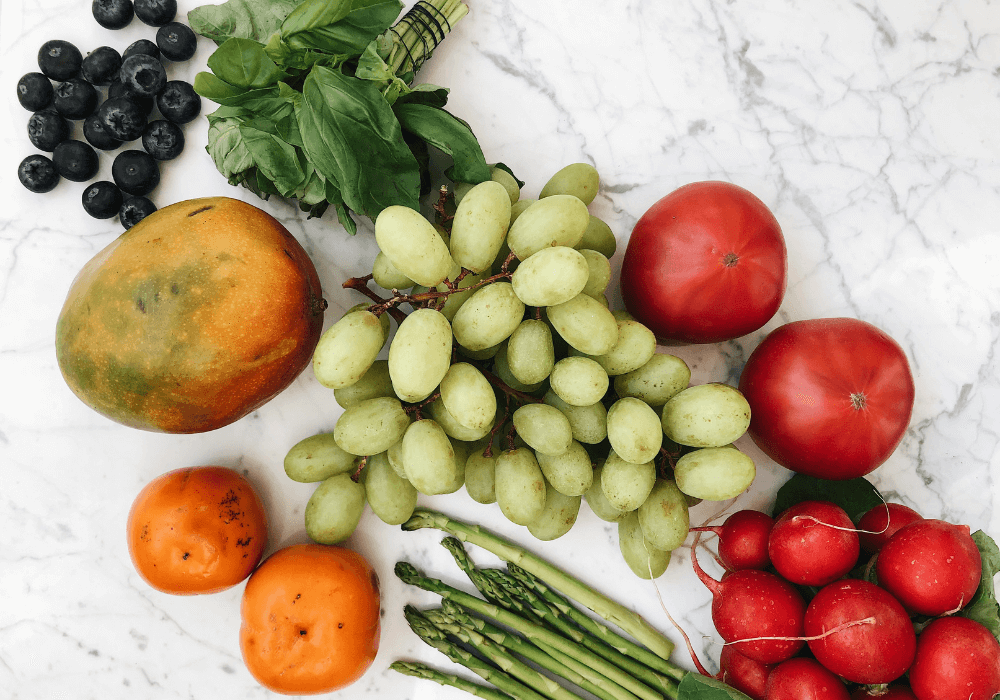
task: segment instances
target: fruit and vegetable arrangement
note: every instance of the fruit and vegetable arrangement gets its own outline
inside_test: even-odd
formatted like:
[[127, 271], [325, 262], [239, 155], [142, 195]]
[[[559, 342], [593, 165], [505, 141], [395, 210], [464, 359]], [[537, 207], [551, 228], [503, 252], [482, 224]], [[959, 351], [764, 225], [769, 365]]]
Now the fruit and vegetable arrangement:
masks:
[[[489, 698], [702, 699], [800, 700], [880, 697], [925, 700], [986, 700], [1000, 694], [1000, 609], [993, 588], [1000, 552], [991, 537], [887, 501], [865, 478], [893, 455], [910, 423], [916, 391], [906, 354], [894, 338], [867, 322], [849, 318], [806, 319], [777, 326], [753, 349], [737, 381], [692, 383], [691, 367], [661, 346], [721, 342], [756, 332], [774, 318], [787, 290], [787, 254], [780, 223], [756, 195], [730, 182], [693, 182], [668, 193], [636, 221], [615, 280], [616, 233], [589, 208], [602, 186], [597, 168], [571, 162], [533, 191], [504, 163], [488, 161], [467, 123], [446, 111], [447, 89], [414, 83], [416, 71], [469, 8], [457, 0], [423, 0], [400, 18], [398, 2], [233, 0], [191, 12], [190, 27], [218, 45], [193, 87], [169, 82], [163, 62], [190, 59], [195, 39], [170, 0], [94, 0], [95, 21], [112, 30], [138, 19], [158, 29], [156, 42], [137, 42], [122, 54], [105, 46], [84, 57], [69, 42], [50, 41], [17, 87], [34, 146], [54, 156], [28, 156], [17, 171], [28, 190], [48, 192], [63, 178], [86, 182], [97, 170], [97, 153], [141, 138], [143, 150], [122, 150], [112, 169], [115, 182], [88, 185], [82, 203], [93, 217], [119, 217], [127, 230], [79, 271], [56, 323], [57, 362], [68, 385], [85, 404], [125, 426], [174, 434], [202, 433], [229, 425], [265, 404], [307, 371], [342, 410], [332, 428], [289, 445], [282, 468], [292, 481], [317, 485], [302, 510], [307, 544], [284, 545], [268, 555], [268, 513], [252, 483], [231, 468], [190, 465], [155, 478], [138, 493], [125, 525], [132, 564], [144, 582], [165, 595], [211, 594], [243, 584], [238, 640], [246, 668], [263, 687], [282, 694], [314, 694], [341, 689], [361, 679], [379, 652], [381, 608], [404, 603], [382, 599], [377, 571], [346, 544], [368, 508], [387, 526], [445, 531], [443, 543], [478, 594], [432, 578], [404, 560], [393, 571], [404, 583], [441, 595], [440, 608], [404, 608], [412, 632], [466, 671], [397, 659], [391, 669]], [[510, 539], [422, 506], [422, 496], [468, 497], [540, 543], [569, 537], [583, 507], [616, 528], [623, 571], [652, 582], [683, 556], [712, 595], [712, 620], [722, 643], [718, 674], [709, 673], [688, 641], [693, 672], [673, 661], [674, 645], [645, 618]], [[378, 248], [368, 275], [341, 281], [364, 300], [324, 327], [327, 306], [311, 256], [281, 223], [251, 204], [224, 197], [187, 200], [156, 209], [146, 197], [159, 180], [158, 162], [175, 158], [203, 97], [220, 105], [208, 118], [208, 155], [229, 184], [296, 202], [312, 218], [331, 212], [349, 234], [368, 216]], [[734, 444], [746, 436], [772, 461], [793, 472], [769, 512], [740, 508], [720, 522], [692, 523], [692, 507], [707, 501], [733, 507], [757, 476], [753, 458]], [[475, 545], [506, 562], [506, 568], [479, 568], [464, 545]], [[84, 120], [85, 143], [69, 139], [68, 120]], [[431, 156], [449, 161], [438, 189]], [[608, 286], [618, 283], [625, 309], [613, 309]]]

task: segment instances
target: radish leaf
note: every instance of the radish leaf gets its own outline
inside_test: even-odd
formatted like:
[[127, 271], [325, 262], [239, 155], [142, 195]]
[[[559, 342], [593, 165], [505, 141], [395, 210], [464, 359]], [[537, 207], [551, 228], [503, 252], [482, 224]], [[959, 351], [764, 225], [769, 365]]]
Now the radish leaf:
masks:
[[982, 559], [982, 579], [979, 587], [970, 604], [957, 614], [973, 620], [985, 626], [1000, 642], [1000, 605], [995, 597], [994, 578], [1000, 570], [1000, 550], [997, 545], [990, 537], [980, 530], [973, 533], [972, 537], [980, 551]]
[[689, 672], [679, 683], [677, 693], [677, 700], [751, 700], [748, 696], [728, 685], [716, 679]]
[[822, 479], [802, 474], [796, 474], [779, 489], [771, 514], [776, 518], [788, 508], [801, 502], [811, 500], [832, 502], [844, 509], [853, 522], [857, 523], [861, 516], [870, 509], [883, 503], [883, 499], [876, 488], [863, 477], [839, 481]]

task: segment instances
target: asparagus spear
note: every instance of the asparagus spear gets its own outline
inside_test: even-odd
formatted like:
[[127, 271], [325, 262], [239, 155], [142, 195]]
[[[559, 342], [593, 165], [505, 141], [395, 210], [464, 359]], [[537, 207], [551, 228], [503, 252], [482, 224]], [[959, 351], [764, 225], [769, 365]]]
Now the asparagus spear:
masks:
[[674, 644], [654, 628], [641, 616], [574, 578], [557, 567], [517, 545], [477, 525], [469, 525], [438, 512], [423, 508], [417, 508], [410, 519], [401, 526], [405, 532], [423, 528], [436, 528], [453, 535], [463, 541], [475, 544], [491, 552], [507, 562], [516, 564], [546, 583], [625, 631], [653, 652], [664, 659], [669, 659]]
[[511, 696], [488, 686], [472, 682], [455, 675], [445, 673], [419, 662], [411, 662], [397, 661], [390, 664], [389, 668], [400, 673], [433, 681], [445, 686], [451, 686], [467, 692], [484, 700], [511, 700]]
[[525, 586], [541, 596], [554, 609], [562, 612], [588, 633], [602, 640], [622, 653], [633, 657], [650, 668], [680, 680], [687, 671], [651, 652], [646, 648], [623, 636], [579, 610], [567, 599], [516, 564], [508, 564], [508, 572]]
[[[404, 582], [428, 591], [437, 593], [446, 599], [450, 599], [479, 614], [484, 615], [518, 632], [531, 641], [540, 640], [564, 653], [575, 657], [644, 700], [661, 700], [664, 696], [637, 680], [614, 664], [545, 627], [529, 622], [519, 615], [453, 587], [439, 580], [426, 577], [408, 562], [396, 562], [395, 573]], [[668, 697], [676, 697], [676, 693], [668, 693]]]
[[453, 661], [467, 668], [502, 691], [519, 700], [546, 700], [545, 696], [538, 693], [499, 669], [487, 663], [468, 651], [451, 642], [444, 633], [432, 624], [417, 610], [411, 606], [405, 606], [404, 615], [412, 630], [426, 643], [442, 652]]

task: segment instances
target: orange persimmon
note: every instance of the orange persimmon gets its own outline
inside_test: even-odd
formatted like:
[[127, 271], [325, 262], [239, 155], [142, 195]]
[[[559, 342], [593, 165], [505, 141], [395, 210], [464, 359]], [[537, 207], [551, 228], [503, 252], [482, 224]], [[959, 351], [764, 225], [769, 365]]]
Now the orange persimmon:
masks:
[[296, 544], [279, 550], [265, 560], [249, 578], [242, 598], [240, 644], [245, 665], [258, 683], [275, 692], [291, 695], [316, 694], [340, 689], [358, 680], [375, 659], [380, 639], [380, 599], [378, 576], [362, 555], [341, 546], [314, 544]]
[[127, 537], [129, 552], [135, 569], [150, 586], [162, 592], [179, 595], [214, 593], [232, 587], [247, 578], [260, 561], [267, 542], [267, 519], [262, 501], [248, 480], [233, 470], [218, 465], [177, 469], [163, 474], [151, 481], [135, 498], [127, 520]]

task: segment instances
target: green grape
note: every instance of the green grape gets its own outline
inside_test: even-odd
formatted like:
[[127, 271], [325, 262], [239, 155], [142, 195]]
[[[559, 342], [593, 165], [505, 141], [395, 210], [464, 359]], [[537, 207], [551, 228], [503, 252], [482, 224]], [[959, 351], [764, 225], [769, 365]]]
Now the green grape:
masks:
[[547, 385], [545, 380], [531, 384], [525, 384], [521, 382], [514, 376], [510, 367], [508, 354], [509, 352], [509, 342], [503, 342], [494, 359], [494, 364], [493, 371], [507, 386], [514, 390], [529, 394], [536, 395]]
[[[385, 338], [389, 338], [390, 326], [390, 318], [388, 313], [381, 313], [378, 317]], [[346, 313], [352, 313], [356, 311], [367, 311], [371, 309], [372, 304], [365, 302], [354, 305], [348, 309]]]
[[451, 255], [455, 262], [462, 267], [478, 273], [489, 268], [498, 254], [510, 223], [511, 202], [507, 190], [499, 183], [491, 180], [478, 184], [466, 193], [458, 205], [452, 223], [450, 243]]
[[575, 406], [588, 406], [600, 401], [607, 392], [609, 385], [608, 373], [593, 359], [573, 356], [564, 358], [555, 363], [550, 378], [551, 389], [568, 404]]
[[489, 457], [483, 455], [485, 446], [477, 450], [473, 450], [466, 461], [465, 472], [465, 487], [468, 494], [475, 502], [482, 504], [496, 503], [495, 480], [495, 469], [498, 451], [494, 450]]
[[362, 473], [368, 504], [377, 517], [388, 525], [398, 525], [409, 519], [417, 503], [417, 492], [407, 479], [400, 477], [390, 465], [386, 453], [380, 453], [369, 458]]
[[529, 448], [519, 448], [502, 452], [497, 458], [495, 466], [495, 489], [496, 501], [503, 515], [512, 522], [519, 525], [528, 525], [540, 517], [545, 507], [545, 481], [534, 455]]
[[508, 194], [509, 200], [512, 206], [518, 202], [520, 197], [520, 186], [516, 178], [509, 172], [494, 164], [491, 168], [491, 180], [500, 184], [504, 187]]
[[519, 436], [534, 450], [549, 455], [558, 455], [567, 451], [572, 443], [572, 430], [567, 417], [555, 407], [542, 403], [531, 403], [520, 407], [513, 412], [512, 421]]
[[465, 357], [474, 360], [488, 360], [494, 358], [498, 353], [503, 344], [503, 342], [482, 350], [473, 351], [458, 344], [456, 344], [458, 353]]
[[441, 493], [448, 494], [453, 493], [459, 490], [464, 486], [465, 480], [465, 469], [467, 460], [470, 453], [470, 447], [473, 443], [453, 438], [449, 436], [453, 448], [456, 469], [452, 480], [446, 484], [442, 485], [442, 489]]
[[442, 428], [448, 436], [458, 440], [469, 442], [478, 440], [485, 436], [491, 430], [493, 423], [477, 429], [468, 428], [461, 424], [456, 417], [449, 412], [439, 397], [429, 404], [427, 408], [433, 418]]
[[639, 521], [638, 513], [634, 511], [627, 514], [618, 524], [619, 546], [625, 562], [635, 575], [646, 580], [659, 577], [666, 571], [670, 560], [670, 552], [655, 548], [644, 536]]
[[375, 360], [372, 365], [359, 380], [350, 386], [334, 389], [334, 398], [342, 408], [346, 409], [370, 398], [383, 397], [394, 397], [395, 395], [388, 369], [388, 362], [384, 360]]
[[542, 453], [536, 453], [536, 458], [544, 476], [549, 484], [559, 492], [567, 496], [580, 496], [587, 492], [593, 482], [594, 472], [590, 457], [585, 448], [578, 442], [574, 440], [568, 450], [560, 455], [546, 455]]
[[414, 286], [414, 281], [399, 271], [384, 253], [380, 251], [376, 256], [373, 265], [372, 275], [375, 283], [384, 289], [389, 290], [395, 290], [406, 289]]
[[295, 481], [303, 483], [313, 483], [322, 481], [337, 474], [353, 472], [358, 457], [341, 449], [336, 443], [334, 434], [329, 432], [310, 436], [293, 445], [284, 458], [284, 469], [288, 477]]
[[664, 405], [662, 415], [662, 428], [667, 437], [679, 444], [695, 447], [720, 447], [730, 444], [745, 433], [751, 421], [751, 409], [745, 398], [736, 388], [720, 383], [708, 383], [687, 388], [677, 394]]
[[690, 369], [682, 359], [668, 354], [654, 354], [644, 365], [637, 369], [615, 377], [614, 384], [615, 392], [621, 397], [636, 397], [654, 407], [661, 406], [689, 385], [691, 374]]
[[638, 508], [638, 520], [644, 536], [650, 544], [660, 550], [671, 551], [681, 546], [686, 538], [690, 527], [688, 505], [685, 497], [673, 480], [664, 479], [658, 480], [647, 498]]
[[397, 398], [391, 397], [376, 397], [361, 402], [344, 411], [334, 427], [335, 440], [339, 447], [349, 453], [361, 456], [372, 455], [385, 451], [403, 437], [410, 424], [410, 418]]
[[438, 386], [451, 364], [452, 346], [451, 324], [440, 312], [430, 309], [419, 309], [409, 314], [399, 326], [390, 346], [388, 357], [388, 367], [393, 386], [398, 397], [407, 402], [418, 402], [430, 396]]
[[[510, 225], [513, 225], [517, 218], [530, 206], [538, 201], [538, 199], [524, 198], [519, 198], [517, 202], [512, 203]], [[506, 251], [509, 252], [509, 246]]]
[[614, 376], [628, 373], [643, 367], [654, 355], [656, 347], [655, 335], [646, 326], [635, 320], [616, 317], [618, 329], [618, 339], [614, 347], [608, 353], [592, 358], [602, 366], [608, 375]]
[[365, 309], [348, 313], [323, 333], [315, 348], [313, 356], [313, 367], [316, 378], [323, 386], [334, 389], [346, 387], [359, 381], [375, 360], [386, 340], [380, 320], [376, 315]]
[[493, 387], [482, 373], [472, 365], [467, 363], [455, 363], [449, 369], [440, 383], [441, 400], [447, 410], [464, 427], [474, 430], [480, 430], [493, 424], [496, 415], [497, 403]]
[[570, 422], [573, 439], [585, 444], [598, 444], [607, 438], [607, 410], [603, 403], [597, 402], [588, 406], [570, 406], [551, 390], [546, 392], [543, 398], [544, 402], [560, 410]]
[[663, 436], [658, 416], [652, 408], [639, 399], [627, 397], [617, 401], [609, 408], [607, 422], [608, 438], [612, 447], [623, 460], [639, 464], [652, 460], [659, 452], [662, 444]]
[[351, 535], [357, 527], [366, 504], [366, 492], [363, 484], [354, 482], [349, 474], [343, 473], [328, 478], [321, 483], [308, 500], [304, 514], [306, 534], [314, 541], [320, 544], [337, 544]]
[[625, 461], [613, 449], [607, 457], [601, 476], [601, 487], [609, 503], [618, 510], [628, 512], [636, 509], [646, 500], [656, 481], [655, 464], [651, 461], [641, 464]]
[[596, 196], [599, 188], [599, 173], [592, 165], [585, 163], [575, 163], [566, 166], [553, 175], [543, 187], [539, 195], [540, 199], [556, 195], [571, 195], [577, 197], [586, 205], [591, 203]]
[[402, 458], [402, 438], [392, 445], [386, 452], [387, 459], [390, 465], [397, 475], [404, 479], [407, 478]]
[[551, 484], [546, 484], [543, 510], [539, 516], [527, 526], [529, 532], [532, 536], [541, 541], [549, 541], [554, 540], [568, 533], [577, 520], [582, 499], [580, 495], [572, 496], [566, 495], [553, 488]]
[[617, 247], [616, 239], [608, 224], [598, 217], [591, 215], [588, 224], [581, 241], [576, 244], [575, 248], [579, 250], [590, 249], [599, 252], [610, 260], [615, 254]]
[[514, 378], [524, 386], [532, 386], [536, 387], [548, 377], [555, 363], [554, 345], [551, 330], [545, 322], [534, 319], [524, 319], [511, 335], [506, 344], [505, 354], [507, 367]]
[[524, 210], [511, 225], [507, 237], [507, 243], [518, 259], [522, 261], [542, 249], [554, 246], [567, 246], [572, 248], [581, 240], [589, 222], [589, 213], [584, 203], [574, 196], [557, 194], [538, 201]]
[[727, 500], [735, 497], [751, 486], [756, 474], [755, 465], [752, 459], [734, 447], [729, 445], [722, 447], [714, 447], [698, 449], [686, 454], [679, 459], [675, 467], [675, 479], [680, 490], [685, 494], [699, 499], [717, 501]]
[[375, 237], [378, 245], [399, 272], [419, 284], [432, 287], [443, 281], [453, 269], [455, 263], [450, 254], [448, 246], [433, 225], [417, 211], [401, 205], [390, 205], [379, 213], [375, 222]]
[[569, 301], [546, 308], [547, 317], [558, 334], [571, 346], [590, 356], [607, 354], [617, 342], [618, 330], [617, 321], [607, 307], [593, 297], [581, 293]]
[[580, 251], [588, 264], [588, 280], [582, 292], [599, 300], [606, 299], [605, 292], [611, 278], [611, 268], [609, 260], [598, 251], [587, 249]]
[[594, 470], [592, 484], [584, 495], [588, 505], [597, 517], [607, 522], [619, 522], [626, 516], [629, 511], [620, 510], [609, 501], [604, 493], [602, 485], [604, 462], [600, 462]]
[[451, 493], [455, 482], [458, 478], [459, 470], [455, 460], [454, 448], [449, 437], [436, 421], [426, 419], [414, 422], [407, 430], [402, 441], [402, 458], [407, 480], [421, 493], [428, 495]]
[[511, 281], [514, 291], [526, 306], [552, 306], [569, 300], [585, 290], [590, 272], [585, 255], [572, 248], [564, 246], [556, 246], [540, 250], [523, 261], [513, 273]]
[[524, 315], [525, 306], [517, 297], [511, 284], [507, 282], [495, 282], [478, 289], [458, 310], [453, 321], [454, 335], [459, 344], [473, 351], [486, 349], [498, 344], [510, 336], [520, 323]]

